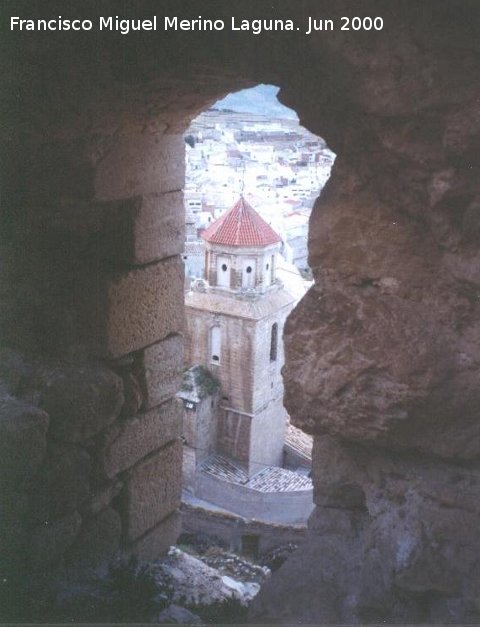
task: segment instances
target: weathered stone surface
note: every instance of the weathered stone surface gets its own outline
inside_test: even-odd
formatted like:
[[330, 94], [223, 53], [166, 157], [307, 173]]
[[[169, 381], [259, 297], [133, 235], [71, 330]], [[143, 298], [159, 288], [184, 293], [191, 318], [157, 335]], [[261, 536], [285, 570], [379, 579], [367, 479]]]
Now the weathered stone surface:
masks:
[[24, 384], [32, 379], [33, 373], [33, 369], [31, 365], [20, 352], [7, 348], [0, 348], [0, 381], [5, 387], [7, 393], [17, 398], [21, 396], [23, 400], [28, 400], [23, 397], [22, 393]]
[[183, 317], [181, 311], [183, 300], [183, 265], [180, 259], [175, 257], [122, 274], [98, 279], [85, 304], [86, 314], [89, 323], [86, 332], [90, 339], [91, 349], [95, 354], [115, 358], [152, 344], [172, 333], [180, 332], [183, 327]]
[[47, 443], [46, 436], [49, 423], [49, 418], [46, 412], [16, 399], [6, 394], [0, 394], [0, 470], [4, 481], [17, 482], [31, 477], [39, 467], [45, 455]]
[[140, 410], [144, 402], [144, 395], [137, 377], [132, 372], [128, 372], [122, 375], [124, 394], [125, 401], [122, 410], [121, 418], [127, 418], [136, 415]]
[[171, 193], [155, 194], [141, 197], [133, 216], [133, 254], [132, 263], [136, 265], [148, 263], [182, 253], [184, 242], [185, 219], [182, 193], [178, 192]]
[[154, 577], [160, 582], [166, 580], [172, 582], [173, 592], [173, 602], [182, 603], [190, 607], [203, 607], [218, 603], [222, 604], [228, 600], [235, 600], [245, 606], [258, 590], [259, 585], [252, 582], [244, 584], [226, 575], [222, 575], [220, 571], [197, 558], [173, 546], [167, 557], [160, 561]]
[[161, 611], [156, 618], [156, 622], [159, 624], [165, 623], [166, 624], [180, 624], [201, 625], [205, 624], [198, 615], [191, 612], [185, 608], [174, 604]]
[[135, 371], [144, 391], [144, 408], [154, 407], [175, 394], [180, 387], [184, 365], [183, 352], [183, 338], [178, 335], [173, 335], [160, 342], [149, 346], [137, 354], [135, 362]]
[[50, 522], [34, 529], [31, 534], [30, 539], [30, 556], [31, 567], [35, 570], [46, 570], [53, 566], [59, 565], [66, 551], [72, 544], [79, 531], [81, 524], [81, 516], [75, 511], [62, 518]]
[[112, 557], [119, 547], [121, 534], [121, 520], [119, 515], [113, 508], [106, 508], [95, 516], [84, 520], [80, 531], [74, 543], [70, 548], [66, 556], [67, 563], [74, 564], [80, 566], [97, 566], [107, 561]]
[[78, 509], [79, 505], [87, 499], [90, 494], [91, 462], [89, 454], [83, 449], [76, 446], [51, 444], [48, 449], [45, 461], [35, 478], [31, 492], [31, 505], [32, 515], [36, 523], [50, 524], [52, 520], [60, 518], [72, 511]]
[[314, 483], [314, 504], [330, 507], [350, 509], [365, 509], [365, 495], [359, 477], [359, 470], [355, 462], [347, 452], [328, 436], [315, 439], [312, 454], [312, 479]]
[[83, 518], [95, 515], [107, 508], [120, 492], [124, 484], [119, 479], [115, 478], [114, 480], [91, 488], [90, 497], [79, 506], [79, 511]]
[[147, 560], [153, 560], [167, 553], [170, 546], [174, 545], [180, 533], [182, 520], [180, 512], [174, 512], [160, 522], [157, 526], [150, 530], [138, 539], [127, 548], [128, 553], [135, 555], [140, 559]]
[[143, 265], [181, 253], [183, 249], [185, 223], [183, 201], [181, 192], [146, 194], [116, 201], [104, 201], [61, 199], [42, 208], [42, 215], [50, 220], [58, 238], [64, 242], [67, 254], [67, 259], [76, 264], [100, 264], [109, 267], [121, 267]]
[[107, 200], [128, 198], [134, 196], [159, 192], [168, 192], [182, 189], [184, 184], [184, 170], [182, 157], [184, 149], [183, 135], [165, 135], [161, 133], [146, 133], [142, 135], [119, 136], [109, 143], [109, 149], [97, 167], [95, 184], [96, 196], [99, 200]]
[[122, 499], [121, 513], [124, 526], [126, 530], [126, 539], [131, 542], [137, 539], [179, 507], [181, 494], [181, 476], [178, 472], [182, 457], [182, 446], [180, 441], [176, 441], [153, 453], [130, 470], [125, 474], [125, 488], [121, 495]]
[[8, 576], [9, 572], [17, 570], [20, 567], [25, 567], [29, 545], [29, 503], [26, 495], [18, 492], [17, 486], [10, 484], [4, 480], [0, 482], [0, 567], [4, 576]]
[[[478, 485], [465, 474], [475, 475], [479, 456], [478, 381], [480, 359], [479, 294], [479, 103], [478, 1], [377, 2], [276, 2], [276, 15], [306, 26], [307, 17], [335, 19], [335, 30], [305, 36], [304, 32], [264, 32], [260, 37], [233, 36], [229, 33], [169, 33], [167, 37], [144, 37], [102, 38], [92, 47], [92, 33], [46, 41], [43, 33], [30, 33], [27, 45], [6, 46], [3, 73], [6, 135], [0, 235], [8, 242], [9, 290], [1, 284], [1, 332], [12, 344], [75, 352], [85, 347], [74, 335], [87, 316], [80, 305], [90, 299], [91, 326], [85, 337], [99, 355], [137, 351], [178, 330], [164, 322], [178, 314], [163, 314], [152, 327], [161, 304], [127, 275], [113, 288], [108, 279], [98, 291], [90, 286], [107, 268], [70, 257], [62, 233], [56, 233], [50, 207], [79, 200], [90, 203], [95, 193], [106, 202], [123, 202], [181, 186], [182, 145], [180, 137], [164, 138], [162, 132], [181, 133], [193, 116], [226, 93], [261, 80], [281, 85], [280, 99], [297, 110], [304, 125], [323, 136], [338, 156], [332, 178], [311, 216], [310, 258], [317, 284], [291, 318], [286, 337], [286, 401], [296, 424], [332, 440], [320, 448], [315, 464], [317, 510], [311, 521], [311, 537], [303, 552], [285, 565], [260, 594], [263, 610], [258, 622], [337, 622], [478, 623]], [[376, 15], [383, 16], [384, 30], [365, 33], [339, 30], [341, 15]], [[271, 17], [269, 6], [244, 0], [241, 17]], [[231, 20], [231, 3], [213, 3], [210, 16]], [[91, 14], [115, 14], [115, 0], [107, 0]], [[86, 285], [72, 306], [71, 289], [87, 276]], [[75, 13], [77, 1], [63, 0], [62, 14]], [[145, 8], [158, 9], [152, 0], [145, 0]], [[183, 4], [172, 8], [182, 17]]]
[[[456, 606], [459, 595], [463, 596], [464, 607], [456, 616], [468, 615], [475, 604], [475, 591], [480, 584], [476, 548], [472, 554], [467, 547], [480, 547], [475, 521], [480, 509], [475, 499], [480, 481], [479, 469], [468, 469], [432, 458], [390, 452], [387, 458], [381, 449], [340, 444], [328, 436], [316, 437], [314, 463], [317, 507], [309, 520], [309, 534], [306, 545], [292, 556], [265, 587], [254, 605], [253, 618], [260, 616], [270, 621], [288, 622], [288, 617], [310, 623], [315, 615], [321, 623], [340, 619], [344, 623], [378, 622], [387, 615], [400, 623], [421, 615], [433, 620], [435, 609], [427, 602], [432, 594]], [[296, 594], [317, 600], [312, 605], [297, 606]], [[305, 568], [314, 569], [316, 576], [296, 584]], [[283, 594], [290, 601], [277, 608]], [[349, 569], [342, 567], [347, 561]]]
[[41, 407], [47, 411], [51, 417], [50, 431], [53, 437], [69, 442], [80, 442], [93, 436], [113, 422], [118, 415], [124, 402], [122, 380], [114, 373], [100, 364], [86, 363], [68, 366], [54, 371], [47, 379], [42, 391]]
[[182, 410], [180, 402], [175, 398], [157, 407], [127, 420], [119, 424], [114, 424], [105, 434], [99, 455], [101, 467], [106, 476], [111, 478], [130, 467], [153, 451], [159, 449], [167, 443], [181, 436], [182, 428]]

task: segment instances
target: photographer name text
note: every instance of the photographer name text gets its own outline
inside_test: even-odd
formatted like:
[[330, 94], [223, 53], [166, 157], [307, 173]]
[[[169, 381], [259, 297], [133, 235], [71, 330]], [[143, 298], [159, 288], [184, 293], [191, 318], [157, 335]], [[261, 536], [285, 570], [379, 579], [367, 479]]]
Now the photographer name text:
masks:
[[163, 17], [153, 16], [148, 19], [128, 19], [117, 16], [100, 17], [95, 20], [85, 19], [65, 18], [61, 16], [49, 19], [25, 19], [13, 15], [10, 19], [10, 31], [44, 31], [48, 32], [67, 31], [109, 31], [127, 35], [134, 32], [167, 31], [192, 32], [196, 31], [213, 32], [229, 30], [235, 32], [259, 35], [265, 32], [285, 32], [298, 31], [306, 35], [310, 35], [322, 31], [345, 30], [350, 31], [381, 31], [384, 25], [382, 17], [342, 17], [335, 19], [307, 17], [304, 23], [300, 24], [290, 19], [241, 19], [233, 16], [229, 20], [219, 19], [209, 19], [200, 17], [193, 19], [186, 19], [178, 17]]

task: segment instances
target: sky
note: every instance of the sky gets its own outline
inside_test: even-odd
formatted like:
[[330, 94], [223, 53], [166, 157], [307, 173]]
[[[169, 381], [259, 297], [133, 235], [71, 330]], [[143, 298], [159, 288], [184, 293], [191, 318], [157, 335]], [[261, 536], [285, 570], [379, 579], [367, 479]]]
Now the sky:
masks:
[[292, 119], [298, 120], [298, 116], [293, 110], [286, 107], [277, 100], [276, 95], [279, 91], [279, 87], [271, 85], [260, 84], [253, 88], [242, 90], [228, 95], [224, 98], [216, 102], [213, 108], [218, 109], [228, 109], [239, 112], [255, 113], [265, 115], [269, 117]]

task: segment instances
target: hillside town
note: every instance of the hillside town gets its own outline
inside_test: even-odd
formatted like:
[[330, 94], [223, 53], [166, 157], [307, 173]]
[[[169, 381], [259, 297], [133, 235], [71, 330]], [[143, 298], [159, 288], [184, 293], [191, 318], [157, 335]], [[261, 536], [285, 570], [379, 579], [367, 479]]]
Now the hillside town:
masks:
[[256, 113], [246, 113], [214, 108], [203, 113], [193, 121], [186, 135], [186, 184], [185, 188], [186, 236], [184, 259], [187, 277], [202, 277], [204, 272], [203, 259], [203, 244], [199, 234], [233, 205], [241, 194], [279, 235], [282, 241], [281, 254], [286, 261], [295, 265], [305, 276], [309, 276], [307, 245], [308, 222], [314, 200], [328, 179], [335, 156], [323, 140], [300, 126], [298, 120], [290, 117], [274, 118]]
[[[302, 532], [312, 508], [311, 438], [293, 426], [283, 405], [283, 386], [281, 370], [284, 363], [283, 330], [287, 316], [312, 284], [307, 253], [307, 228], [313, 202], [328, 179], [335, 156], [321, 139], [302, 128], [292, 111], [273, 117], [266, 112], [240, 112], [227, 109], [228, 98], [194, 120], [186, 134], [186, 184], [185, 193], [186, 227], [184, 259], [186, 275], [185, 298], [186, 325], [185, 338], [185, 371], [183, 385], [177, 396], [183, 402], [183, 480], [184, 524], [190, 531], [211, 533], [213, 525], [232, 549], [256, 553], [279, 543], [278, 530], [288, 534]], [[225, 514], [223, 527], [219, 525], [219, 510]], [[247, 91], [259, 99], [263, 92]], [[260, 521], [264, 527], [251, 529]], [[239, 534], [240, 519], [244, 530]]]

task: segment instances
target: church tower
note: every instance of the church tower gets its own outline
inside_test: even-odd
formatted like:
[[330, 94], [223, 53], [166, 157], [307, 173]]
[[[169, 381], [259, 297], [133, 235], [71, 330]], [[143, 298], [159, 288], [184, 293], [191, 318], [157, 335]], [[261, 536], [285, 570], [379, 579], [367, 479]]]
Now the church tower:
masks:
[[216, 430], [217, 452], [242, 465], [250, 476], [268, 465], [282, 465], [283, 449], [287, 417], [283, 404], [283, 383], [281, 377], [281, 368], [284, 360], [282, 339], [285, 320], [295, 303], [295, 298], [283, 286], [276, 276], [276, 259], [281, 243], [280, 237], [242, 197], [233, 207], [201, 234], [205, 242], [205, 282], [201, 282], [186, 295], [186, 341], [187, 363], [204, 365], [220, 383], [221, 388]]
[[206, 278], [210, 286], [235, 293], [262, 294], [275, 285], [275, 255], [278, 251], [281, 240], [278, 235], [245, 200], [242, 196], [235, 205], [202, 234], [206, 249], [205, 258]]

